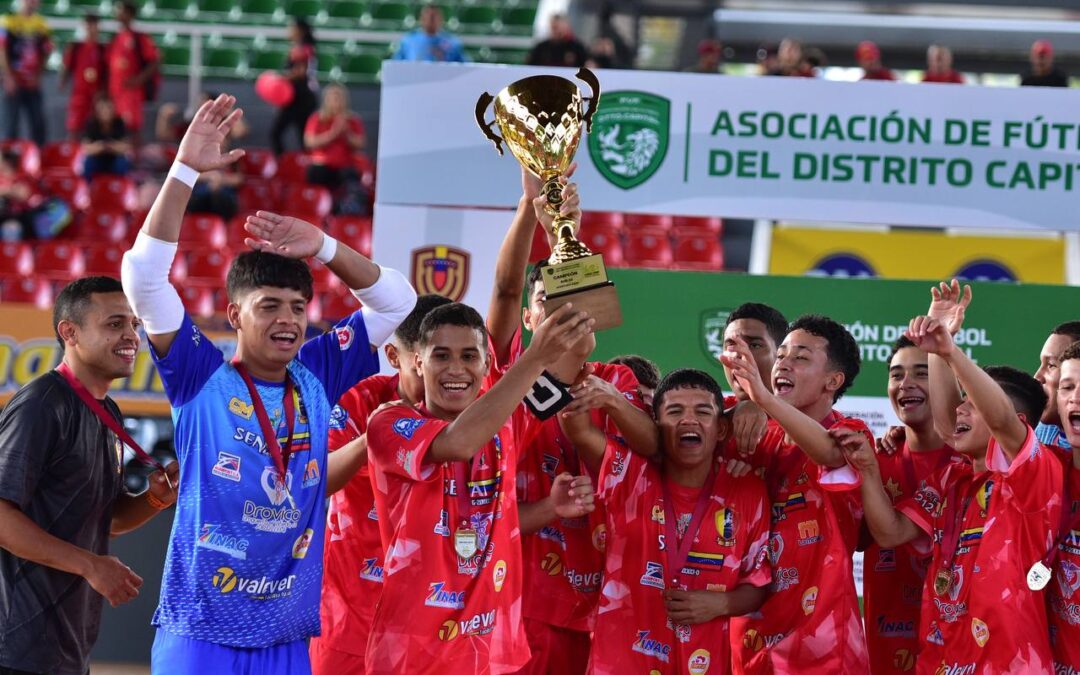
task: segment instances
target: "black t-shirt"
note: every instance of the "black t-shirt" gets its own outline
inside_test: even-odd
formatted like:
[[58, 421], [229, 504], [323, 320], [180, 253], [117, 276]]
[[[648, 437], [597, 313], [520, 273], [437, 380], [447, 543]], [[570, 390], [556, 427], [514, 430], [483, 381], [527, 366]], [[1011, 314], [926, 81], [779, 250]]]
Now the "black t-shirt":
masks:
[[[122, 443], [77, 396], [61, 375], [53, 371], [20, 388], [0, 415], [0, 497], [19, 506], [23, 513], [49, 534], [95, 554], [107, 554], [113, 505], [123, 492]], [[83, 578], [17, 558], [0, 548], [0, 666], [26, 671], [84, 675], [89, 667], [89, 654], [98, 634], [103, 599]], [[122, 419], [117, 405], [107, 397], [103, 405], [118, 419]]]
[[1030, 72], [1023, 77], [1020, 86], [1064, 87], [1069, 87], [1068, 77], [1064, 72], [1055, 67], [1048, 73], [1044, 75], [1035, 75]]
[[584, 66], [588, 58], [588, 52], [582, 43], [576, 39], [564, 40], [547, 39], [535, 45], [529, 53], [526, 61], [527, 65], [578, 67]]
[[87, 121], [83, 136], [84, 141], [117, 141], [127, 139], [127, 131], [123, 120], [119, 117], [114, 117], [111, 123], [105, 124], [101, 123], [96, 117], [92, 117]]

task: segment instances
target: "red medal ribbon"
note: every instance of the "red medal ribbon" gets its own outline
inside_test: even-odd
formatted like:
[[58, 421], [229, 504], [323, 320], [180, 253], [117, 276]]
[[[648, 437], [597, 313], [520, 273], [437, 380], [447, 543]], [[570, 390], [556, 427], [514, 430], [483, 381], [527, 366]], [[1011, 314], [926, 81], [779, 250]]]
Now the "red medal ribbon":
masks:
[[[943, 533], [942, 546], [942, 555], [943, 563], [940, 569], [947, 569], [951, 571], [957, 554], [961, 528], [969, 507], [976, 499], [978, 491], [983, 488], [989, 479], [989, 476], [981, 480], [974, 480], [965, 493], [963, 503], [955, 505], [955, 515], [952, 522], [948, 525]], [[950, 506], [955, 504], [958, 491], [958, 480], [951, 487], [946, 501]]]
[[140, 461], [148, 466], [152, 466], [164, 473], [166, 469], [162, 464], [147, 453], [141, 447], [128, 433], [117, 419], [105, 409], [103, 405], [93, 396], [75, 375], [66, 363], [62, 363], [55, 369], [68, 383], [79, 397], [95, 415], [104, 424], [126, 445], [132, 449]]
[[[901, 460], [905, 474], [905, 478], [913, 491], [917, 491], [919, 487], [918, 480], [914, 468], [914, 461], [912, 455], [917, 454], [908, 449], [905, 444], [904, 448], [908, 452], [901, 454]], [[934, 475], [951, 461], [951, 455], [943, 449], [936, 465], [933, 470], [929, 475]]]
[[[469, 494], [469, 480], [476, 471], [475, 465], [479, 456], [485, 450], [481, 449], [471, 460], [456, 461], [451, 464], [454, 476], [456, 497], [458, 502], [458, 516], [465, 528], [471, 529], [471, 516], [473, 512], [472, 500]], [[491, 500], [493, 513], [498, 506], [498, 500], [500, 495], [502, 474], [501, 465], [502, 455], [500, 446], [497, 442], [495, 456], [496, 468], [494, 488]], [[469, 467], [468, 476], [465, 466]]]
[[287, 467], [293, 441], [295, 409], [294, 398], [294, 385], [286, 370], [283, 405], [287, 428], [287, 438], [285, 448], [280, 447], [276, 432], [271, 423], [265, 407], [250, 374], [244, 365], [235, 359], [232, 364], [245, 383], [268, 450], [278, 471], [282, 485], [288, 490], [287, 477]]
[[1072, 465], [1071, 459], [1064, 467], [1063, 492], [1063, 500], [1059, 530], [1053, 544], [1043, 560], [1043, 564], [1051, 570], [1059, 555], [1061, 547], [1070, 534], [1071, 530], [1076, 526], [1080, 513], [1072, 514], [1072, 498], [1070, 486], [1070, 472]]
[[666, 570], [672, 588], [678, 588], [680, 576], [688, 558], [694, 540], [704, 518], [712, 493], [717, 474], [715, 460], [711, 464], [709, 473], [698, 495], [690, 522], [680, 541], [677, 531], [677, 520], [670, 486], [666, 478], [662, 479], [664, 510], [665, 552], [667, 560]]

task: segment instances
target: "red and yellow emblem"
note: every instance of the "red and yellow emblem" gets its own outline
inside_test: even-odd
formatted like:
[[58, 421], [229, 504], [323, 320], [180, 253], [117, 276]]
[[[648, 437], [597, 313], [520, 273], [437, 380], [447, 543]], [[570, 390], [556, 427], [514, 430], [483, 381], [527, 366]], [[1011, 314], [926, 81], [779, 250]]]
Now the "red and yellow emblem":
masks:
[[412, 250], [412, 282], [418, 294], [436, 294], [444, 296], [455, 302], [462, 300], [468, 288], [470, 255], [467, 251], [446, 245], [436, 245]]

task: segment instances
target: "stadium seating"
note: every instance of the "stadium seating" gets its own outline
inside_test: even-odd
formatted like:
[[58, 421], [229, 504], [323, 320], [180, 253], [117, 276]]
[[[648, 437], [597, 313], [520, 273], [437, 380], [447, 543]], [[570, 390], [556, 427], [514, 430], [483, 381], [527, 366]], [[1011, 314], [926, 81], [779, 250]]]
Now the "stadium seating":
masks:
[[277, 161], [272, 151], [265, 148], [245, 148], [245, 155], [240, 161], [239, 166], [244, 175], [248, 177], [254, 177], [266, 179], [272, 178], [277, 173]]
[[135, 182], [131, 178], [119, 176], [102, 175], [94, 177], [90, 184], [90, 199], [92, 204], [99, 208], [119, 209], [128, 212], [134, 211], [137, 205], [137, 190]]
[[623, 251], [619, 228], [609, 225], [604, 226], [595, 226], [588, 228], [582, 228], [578, 238], [595, 253], [602, 254], [606, 265], [613, 267], [620, 267], [624, 265]]
[[673, 256], [668, 231], [663, 227], [652, 225], [641, 225], [627, 231], [626, 242], [624, 249], [624, 257], [629, 266], [635, 267], [667, 269], [671, 266]]
[[291, 215], [306, 214], [317, 216], [319, 222], [329, 214], [333, 206], [333, 198], [331, 192], [325, 187], [302, 184], [293, 184], [287, 191], [281, 206], [281, 210]]
[[261, 209], [272, 209], [277, 208], [277, 190], [269, 180], [246, 178], [238, 193], [238, 207], [240, 212], [254, 212]]
[[52, 308], [54, 298], [52, 284], [46, 279], [39, 277], [22, 277], [18, 278], [6, 279], [0, 285], [0, 301], [7, 303], [21, 303], [32, 304], [40, 309], [47, 310]]
[[323, 319], [334, 322], [349, 315], [359, 307], [359, 303], [353, 295], [346, 290], [341, 290], [331, 291], [320, 294], [319, 299], [321, 307], [321, 314]]
[[80, 143], [72, 141], [62, 141], [45, 144], [41, 150], [41, 167], [46, 176], [51, 172], [66, 174], [72, 174], [80, 172], [82, 167], [82, 156]]
[[30, 276], [34, 270], [34, 263], [33, 252], [29, 243], [23, 242], [1, 242], [0, 247], [0, 277]]
[[39, 148], [31, 140], [14, 139], [0, 142], [0, 150], [14, 152], [19, 158], [19, 171], [24, 174], [29, 176], [36, 177], [40, 176], [41, 168], [41, 156]]
[[129, 231], [128, 217], [125, 212], [106, 207], [98, 208], [95, 204], [90, 210], [82, 214], [77, 225], [77, 230], [68, 237], [74, 240], [91, 243], [126, 244], [129, 239], [128, 235]]
[[310, 159], [305, 153], [296, 151], [290, 151], [282, 154], [278, 159], [278, 169], [275, 177], [287, 184], [302, 183], [306, 181], [306, 170], [310, 163]]
[[667, 215], [645, 214], [624, 214], [624, 227], [628, 229], [643, 227], [659, 227], [667, 230], [671, 230], [673, 223], [673, 217]]
[[36, 243], [34, 247], [34, 272], [36, 276], [46, 279], [67, 282], [82, 275], [84, 267], [84, 257], [81, 246], [75, 243], [62, 240], [55, 240]]
[[86, 249], [84, 274], [88, 276], [110, 276], [119, 279], [121, 261], [127, 246], [96, 245]]
[[78, 176], [70, 173], [46, 172], [41, 181], [42, 188], [49, 194], [65, 201], [75, 210], [86, 210], [91, 204], [89, 188], [85, 180]]
[[672, 217], [672, 224], [673, 228], [678, 229], [699, 228], [710, 231], [718, 235], [723, 232], [723, 222], [721, 218], [711, 217], [679, 216]]
[[180, 246], [188, 250], [195, 249], [202, 251], [226, 249], [227, 239], [225, 224], [222, 218], [216, 215], [206, 214], [191, 214], [184, 217], [180, 239]]
[[177, 288], [186, 312], [195, 317], [205, 318], [214, 315], [216, 308], [216, 298], [214, 290], [205, 286], [185, 285]]
[[190, 284], [201, 285], [211, 288], [220, 288], [225, 280], [230, 260], [226, 253], [221, 250], [209, 250], [202, 249], [190, 251], [187, 256], [186, 280]]
[[327, 231], [335, 238], [344, 242], [366, 256], [372, 255], [372, 223], [371, 218], [351, 216], [338, 216], [328, 219]]
[[692, 227], [678, 229], [674, 231], [673, 267], [677, 269], [713, 271], [720, 271], [723, 267], [723, 253], [717, 234], [702, 228]]

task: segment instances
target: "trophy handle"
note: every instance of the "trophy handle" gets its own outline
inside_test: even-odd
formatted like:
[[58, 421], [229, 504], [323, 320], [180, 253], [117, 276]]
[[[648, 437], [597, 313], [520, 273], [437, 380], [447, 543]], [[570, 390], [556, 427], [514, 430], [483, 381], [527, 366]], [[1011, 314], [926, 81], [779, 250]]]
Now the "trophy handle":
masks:
[[475, 110], [475, 116], [477, 123], [487, 138], [492, 141], [499, 155], [504, 154], [501, 146], [502, 140], [492, 129], [491, 126], [495, 122], [485, 122], [484, 118], [487, 108], [493, 102], [494, 97], [486, 92], [483, 92], [478, 99]]
[[587, 68], [581, 67], [575, 76], [586, 83], [590, 88], [591, 92], [591, 96], [585, 98], [588, 102], [588, 107], [582, 118], [586, 131], [591, 133], [591, 120], [599, 102], [601, 90], [600, 85], [597, 78], [593, 72]]

